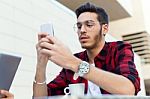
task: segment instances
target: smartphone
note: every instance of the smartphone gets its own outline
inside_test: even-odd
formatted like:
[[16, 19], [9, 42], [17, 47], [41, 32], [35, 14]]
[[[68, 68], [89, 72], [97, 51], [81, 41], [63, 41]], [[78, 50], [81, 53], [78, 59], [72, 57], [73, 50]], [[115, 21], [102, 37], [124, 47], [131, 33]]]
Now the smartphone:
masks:
[[47, 35], [54, 36], [54, 31], [53, 24], [51, 23], [43, 23], [45, 24], [41, 24], [40, 29], [41, 32], [45, 32], [49, 34]]

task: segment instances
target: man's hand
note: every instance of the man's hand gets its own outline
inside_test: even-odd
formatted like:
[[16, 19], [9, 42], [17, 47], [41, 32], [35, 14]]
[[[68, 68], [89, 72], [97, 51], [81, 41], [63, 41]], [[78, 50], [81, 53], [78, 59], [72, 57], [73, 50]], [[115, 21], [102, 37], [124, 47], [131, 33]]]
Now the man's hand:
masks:
[[5, 97], [0, 98], [1, 99], [14, 99], [14, 95], [11, 93], [5, 90], [0, 90], [0, 95], [5, 96]]
[[[38, 45], [42, 48], [44, 49], [41, 50], [41, 54], [42, 53], [49, 56], [49, 60], [50, 60], [56, 64], [66, 69], [69, 69], [75, 72], [77, 72], [78, 68], [77, 67], [81, 61], [81, 60], [75, 57], [67, 46], [66, 46], [60, 41], [54, 37], [50, 36], [47, 36], [46, 39], [50, 41], [49, 42], [45, 41], [46, 42], [42, 42]], [[50, 42], [52, 43], [49, 43]]]
[[48, 56], [46, 54], [42, 53], [43, 48], [40, 46], [40, 43], [45, 42], [49, 42], [48, 38], [47, 40], [46, 37], [48, 34], [46, 33], [39, 33], [38, 36], [38, 42], [36, 46], [37, 54], [37, 66], [40, 68], [44, 68], [45, 70], [48, 60]]
[[45, 37], [49, 35], [46, 33], [39, 33], [38, 36], [38, 42], [36, 46], [37, 54], [37, 67], [36, 65], [37, 69], [36, 67], [35, 81], [39, 83], [42, 83], [44, 84], [42, 84], [33, 83], [33, 96], [36, 97], [42, 96], [46, 96], [48, 95], [47, 91], [47, 87], [46, 83], [44, 83], [43, 82], [47, 81], [46, 80], [46, 69], [47, 63], [49, 59], [49, 56], [48, 55], [43, 53], [43, 50], [46, 49], [39, 45], [44, 42], [51, 43], [51, 42]]

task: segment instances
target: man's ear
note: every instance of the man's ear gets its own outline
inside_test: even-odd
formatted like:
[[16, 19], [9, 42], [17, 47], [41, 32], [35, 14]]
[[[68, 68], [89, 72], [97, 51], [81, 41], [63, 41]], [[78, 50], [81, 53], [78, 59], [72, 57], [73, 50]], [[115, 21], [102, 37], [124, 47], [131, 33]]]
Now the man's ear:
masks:
[[104, 36], [105, 36], [108, 31], [108, 24], [103, 24], [102, 27], [102, 31], [104, 32], [102, 32]]

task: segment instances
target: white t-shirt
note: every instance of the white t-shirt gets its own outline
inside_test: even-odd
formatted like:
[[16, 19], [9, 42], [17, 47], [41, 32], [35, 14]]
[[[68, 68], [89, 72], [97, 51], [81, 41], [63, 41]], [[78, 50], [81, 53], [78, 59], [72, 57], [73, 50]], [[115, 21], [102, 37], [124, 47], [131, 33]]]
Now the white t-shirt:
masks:
[[[93, 96], [102, 95], [101, 92], [100, 87], [92, 82], [90, 81], [88, 81], [88, 88], [87, 95], [89, 96]], [[96, 65], [94, 64], [90, 64], [94, 66]]]

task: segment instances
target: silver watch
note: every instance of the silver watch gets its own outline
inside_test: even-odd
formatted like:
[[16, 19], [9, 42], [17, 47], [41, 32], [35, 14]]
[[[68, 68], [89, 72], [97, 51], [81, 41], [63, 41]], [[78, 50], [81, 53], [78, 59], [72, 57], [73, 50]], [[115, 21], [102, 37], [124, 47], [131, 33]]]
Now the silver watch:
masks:
[[90, 64], [88, 62], [84, 61], [82, 61], [79, 65], [79, 66], [77, 74], [81, 77], [82, 77], [89, 72], [90, 66]]

